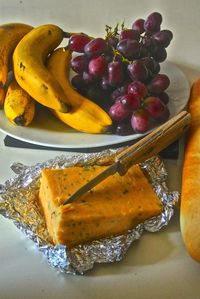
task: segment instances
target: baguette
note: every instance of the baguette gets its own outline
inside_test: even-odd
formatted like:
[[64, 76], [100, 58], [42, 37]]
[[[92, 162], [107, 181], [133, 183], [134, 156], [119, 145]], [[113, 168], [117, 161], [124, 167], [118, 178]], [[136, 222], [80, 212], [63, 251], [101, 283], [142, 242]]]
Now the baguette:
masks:
[[182, 237], [187, 250], [191, 257], [200, 263], [200, 79], [199, 79], [193, 83], [190, 96], [188, 108], [192, 119], [190, 128], [186, 137], [185, 151], [183, 164], [182, 181], [181, 195], [180, 216], [180, 225]]

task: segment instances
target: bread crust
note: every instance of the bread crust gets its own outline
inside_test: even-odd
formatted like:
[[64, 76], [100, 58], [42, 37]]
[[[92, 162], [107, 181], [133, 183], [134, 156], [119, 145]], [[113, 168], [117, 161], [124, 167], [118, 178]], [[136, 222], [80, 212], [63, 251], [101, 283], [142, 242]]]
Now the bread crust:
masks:
[[194, 83], [192, 87], [190, 96], [188, 109], [191, 115], [192, 120], [190, 129], [186, 137], [185, 151], [183, 164], [182, 181], [181, 199], [180, 212], [180, 225], [182, 237], [187, 250], [191, 257], [199, 262], [200, 262], [200, 79]]

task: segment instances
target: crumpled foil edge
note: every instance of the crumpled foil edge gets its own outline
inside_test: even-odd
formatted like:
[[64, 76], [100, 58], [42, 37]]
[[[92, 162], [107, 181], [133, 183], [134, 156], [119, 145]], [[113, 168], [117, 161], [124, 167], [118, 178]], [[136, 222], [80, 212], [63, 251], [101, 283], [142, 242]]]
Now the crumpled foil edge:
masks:
[[95, 164], [100, 162], [102, 158], [116, 154], [117, 150], [111, 149], [96, 153], [67, 155], [62, 155], [41, 163], [31, 166], [27, 166], [17, 162], [12, 164], [11, 168], [16, 175], [0, 186], [0, 214], [13, 221], [16, 226], [30, 239], [32, 240], [39, 249], [45, 256], [49, 264], [62, 272], [69, 274], [83, 274], [87, 271], [93, 268], [95, 263], [108, 263], [122, 260], [131, 244], [136, 240], [140, 239], [144, 231], [155, 232], [167, 225], [173, 215], [175, 206], [179, 199], [179, 191], [169, 192], [166, 184], [167, 174], [164, 164], [158, 156], [152, 158], [139, 165], [147, 176], [154, 190], [162, 202], [164, 207], [163, 212], [159, 216], [151, 218], [123, 235], [103, 239], [94, 241], [89, 244], [79, 245], [69, 250], [66, 246], [60, 245], [52, 246], [48, 240], [48, 235], [44, 221], [35, 202], [35, 196], [34, 192], [38, 191], [40, 173], [43, 168], [64, 168], [72, 165], [89, 163], [90, 164]]

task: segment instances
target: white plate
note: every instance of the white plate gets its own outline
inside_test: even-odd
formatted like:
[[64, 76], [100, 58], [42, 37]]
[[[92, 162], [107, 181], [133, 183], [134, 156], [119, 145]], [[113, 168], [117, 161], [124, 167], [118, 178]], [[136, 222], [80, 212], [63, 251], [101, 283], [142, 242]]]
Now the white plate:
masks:
[[[91, 148], [112, 145], [134, 140], [142, 136], [142, 134], [135, 134], [126, 136], [122, 136], [101, 134], [91, 134], [81, 133], [70, 128], [53, 117], [49, 112], [49, 116], [46, 111], [41, 111], [30, 126], [26, 127], [13, 126], [5, 117], [3, 111], [0, 111], [0, 131], [19, 140], [28, 142], [34, 144], [45, 146], [61, 148]], [[167, 91], [170, 98], [169, 106], [171, 117], [175, 115], [183, 109], [186, 105], [189, 97], [190, 87], [186, 78], [182, 71], [175, 65], [169, 62], [166, 62], [161, 64], [161, 73], [167, 74], [169, 76], [171, 83]]]

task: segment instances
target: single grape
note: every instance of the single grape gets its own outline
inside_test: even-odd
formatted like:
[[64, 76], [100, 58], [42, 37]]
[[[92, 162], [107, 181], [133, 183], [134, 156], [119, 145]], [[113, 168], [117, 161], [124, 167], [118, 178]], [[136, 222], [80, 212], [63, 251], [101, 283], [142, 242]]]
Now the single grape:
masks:
[[71, 66], [72, 70], [79, 74], [81, 74], [85, 71], [87, 70], [88, 64], [88, 58], [84, 55], [80, 55], [75, 57], [71, 60]]
[[150, 127], [150, 117], [147, 111], [141, 109], [133, 112], [131, 120], [131, 124], [133, 129], [136, 133], [145, 133]]
[[68, 45], [70, 49], [71, 50], [77, 52], [82, 53], [84, 52], [84, 48], [86, 44], [90, 42], [91, 39], [90, 38], [88, 35], [82, 33], [80, 34], [75, 34], [70, 37]]
[[161, 92], [163, 93], [160, 93], [157, 95], [164, 104], [167, 105], [169, 101], [169, 95], [165, 92]]
[[154, 71], [154, 61], [152, 57], [145, 57], [140, 59], [144, 65], [145, 65], [147, 69], [153, 73]]
[[140, 35], [138, 31], [131, 29], [126, 29], [122, 31], [121, 30], [120, 36], [120, 40], [126, 39], [130, 39], [135, 40], [139, 42], [140, 38]]
[[138, 31], [141, 35], [144, 31], [144, 19], [138, 19], [133, 23], [132, 28], [132, 29]]
[[109, 85], [109, 80], [107, 76], [103, 76], [101, 80], [101, 88], [104, 90], [110, 90], [111, 88], [110, 83]]
[[128, 85], [133, 81], [127, 80], [129, 81], [124, 82], [124, 85], [120, 87], [120, 89], [123, 94], [127, 94], [128, 92]]
[[154, 12], [150, 14], [146, 19], [144, 23], [144, 27], [145, 31], [150, 32], [156, 32], [160, 30], [160, 26], [162, 22], [162, 18], [161, 14], [157, 12]]
[[160, 93], [164, 91], [169, 87], [170, 83], [170, 81], [167, 75], [163, 74], [156, 74], [152, 79], [150, 83], [148, 85], [148, 90], [152, 93], [160, 94]]
[[128, 65], [128, 72], [132, 80], [138, 80], [142, 82], [146, 82], [145, 81], [148, 77], [148, 71], [144, 63], [141, 62], [143, 61], [138, 60]]
[[94, 58], [90, 61], [88, 66], [89, 72], [89, 74], [93, 75], [95, 77], [100, 77], [105, 73], [107, 65], [107, 63], [104, 57], [103, 56], [99, 56], [95, 58]]
[[119, 39], [117, 37], [113, 36], [112, 36], [108, 38], [107, 41], [108, 45], [110, 45], [112, 47], [116, 48], [117, 44], [119, 41]]
[[144, 40], [143, 38], [143, 44], [145, 47], [149, 52], [151, 54], [155, 53], [158, 49], [158, 44], [156, 40], [148, 36], [147, 37], [146, 36]]
[[103, 108], [106, 107], [108, 101], [107, 100], [108, 96], [106, 92], [102, 90], [98, 83], [88, 86], [88, 88], [86, 90], [86, 97], [90, 99], [94, 102], [96, 103]]
[[154, 60], [153, 61], [154, 63], [153, 74], [158, 74], [160, 71], [160, 65], [158, 61]]
[[152, 75], [155, 74], [157, 74], [160, 70], [160, 64], [152, 57], [145, 57], [141, 59], [141, 60], [144, 64], [148, 70]]
[[84, 82], [81, 75], [75, 75], [71, 80], [71, 84], [75, 89], [79, 90], [83, 88], [84, 86]]
[[147, 110], [151, 117], [156, 120], [157, 119], [159, 119], [164, 114], [165, 110], [165, 106], [163, 102], [157, 97], [153, 96], [146, 98], [143, 103], [143, 107]]
[[134, 40], [128, 39], [122, 39], [124, 40], [120, 40], [116, 47], [119, 52], [124, 56], [129, 59], [133, 59], [133, 58], [137, 57], [138, 53], [139, 53], [139, 49], [140, 47], [138, 42]]
[[118, 124], [116, 128], [115, 133], [118, 135], [124, 136], [133, 134], [134, 132], [132, 127], [131, 124], [130, 120], [128, 118], [128, 121], [122, 122]]
[[173, 38], [173, 33], [169, 30], [162, 30], [153, 34], [152, 38], [156, 40], [158, 44], [162, 47], [168, 47], [170, 43]]
[[125, 119], [130, 115], [130, 111], [125, 108], [127, 107], [124, 107], [121, 103], [119, 99], [118, 101], [117, 101], [111, 106], [109, 110], [109, 114], [112, 120], [119, 122], [123, 121]]
[[123, 64], [119, 61], [115, 61], [108, 64], [108, 77], [110, 86], [115, 87], [120, 85], [123, 81], [124, 77], [123, 68]]
[[88, 87], [86, 91], [86, 94], [87, 98], [88, 98], [96, 102], [97, 101], [99, 101], [99, 92], [98, 94], [99, 88], [97, 84], [94, 84], [89, 86]]
[[108, 63], [112, 61], [113, 61], [113, 55], [107, 54], [103, 54], [103, 58], [104, 57], [106, 62]]
[[128, 83], [124, 85], [120, 87], [119, 87], [112, 92], [111, 97], [112, 100], [115, 101], [121, 96], [122, 96], [128, 93]]
[[91, 74], [85, 71], [84, 71], [82, 76], [83, 80], [86, 85], [93, 83], [95, 80], [94, 76]]
[[170, 112], [167, 106], [165, 106], [165, 108], [161, 116], [156, 119], [156, 122], [160, 123], [164, 123], [165, 122], [169, 119], [170, 115]]
[[126, 109], [131, 110], [135, 110], [139, 108], [140, 104], [140, 99], [136, 96], [135, 96], [132, 94], [126, 94], [122, 96], [119, 99], [119, 100], [122, 106], [123, 105]]
[[167, 52], [165, 48], [161, 48], [161, 47], [156, 50], [158, 51], [155, 51], [152, 55], [155, 60], [160, 63], [166, 60], [167, 56]]
[[138, 58], [144, 58], [145, 56], [145, 58], [149, 56], [149, 51], [144, 45], [140, 43], [140, 47], [139, 51]]
[[146, 86], [145, 85], [145, 84], [140, 81], [136, 80], [137, 81], [134, 81], [128, 85], [128, 94], [129, 94], [133, 95], [139, 99], [141, 99], [147, 96], [148, 91]]
[[118, 88], [114, 90], [111, 94], [111, 99], [112, 101], [116, 101], [117, 99], [118, 98], [122, 95], [126, 94], [126, 92], [122, 93], [121, 94], [120, 88]]
[[102, 38], [95, 38], [85, 45], [84, 50], [85, 54], [89, 56], [90, 57], [94, 57], [99, 56], [99, 55], [108, 51], [108, 45], [106, 41]]

